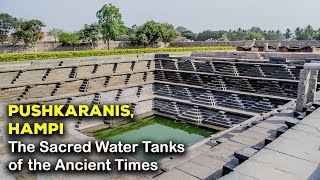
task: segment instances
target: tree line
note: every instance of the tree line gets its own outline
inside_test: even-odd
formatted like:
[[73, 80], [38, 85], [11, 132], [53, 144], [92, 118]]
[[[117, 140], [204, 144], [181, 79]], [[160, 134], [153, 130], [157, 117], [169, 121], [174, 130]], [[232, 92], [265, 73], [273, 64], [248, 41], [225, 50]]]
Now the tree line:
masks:
[[[85, 24], [81, 30], [73, 32], [66, 32], [61, 29], [56, 28], [52, 29], [47, 34], [55, 38], [55, 42], [59, 42], [63, 45], [70, 45], [75, 49], [76, 46], [83, 42], [91, 44], [91, 49], [93, 49], [96, 43], [101, 40], [108, 44], [108, 49], [110, 49], [110, 41], [123, 40], [130, 41], [136, 45], [141, 45], [145, 46], [150, 45], [154, 46], [156, 42], [161, 41], [167, 43], [180, 36], [180, 32], [176, 31], [173, 25], [166, 23], [160, 23], [153, 21], [149, 21], [140, 26], [126, 27], [122, 19], [122, 15], [117, 7], [111, 4], [105, 4], [96, 14], [97, 22], [90, 24]], [[0, 13], [0, 43], [8, 42], [13, 46], [20, 42], [24, 42], [26, 45], [30, 45], [34, 48], [35, 43], [41, 39], [44, 35], [42, 28], [46, 26], [41, 20], [27, 20], [16, 18], [6, 13]]]
[[175, 29], [182, 34], [180, 35], [190, 40], [199, 41], [213, 40], [214, 41], [229, 41], [252, 40], [280, 40], [278, 41], [285, 40], [320, 40], [320, 29], [314, 29], [310, 24], [308, 26], [304, 28], [298, 27], [294, 30], [288, 29], [284, 32], [279, 31], [281, 30], [264, 30], [259, 27], [253, 27], [249, 29], [245, 29], [239, 28], [235, 30], [216, 30], [218, 31], [206, 30], [199, 33], [195, 33], [188, 29], [184, 27], [180, 26]]
[[[284, 32], [277, 30], [264, 30], [258, 27], [253, 27], [249, 29], [245, 29], [239, 28], [235, 30], [219, 30], [215, 31], [211, 30], [206, 30], [200, 33], [196, 33], [184, 27], [180, 26], [176, 28], [171, 24], [167, 23], [161, 23], [153, 21], [149, 21], [139, 26], [135, 25], [131, 27], [126, 27], [122, 19], [122, 14], [118, 8], [111, 4], [106, 4], [96, 13], [97, 21], [91, 24], [85, 24], [81, 30], [73, 32], [66, 32], [61, 29], [56, 28], [52, 29], [47, 34], [55, 38], [55, 42], [60, 42], [64, 46], [66, 45], [75, 47], [81, 43], [89, 43], [93, 50], [97, 42], [101, 40], [108, 44], [108, 49], [110, 49], [110, 41], [114, 41], [118, 40], [123, 41], [129, 41], [133, 44], [141, 46], [155, 46], [156, 43], [161, 41], [166, 44], [179, 37], [183, 37], [190, 40], [199, 41], [208, 41], [206, 40], [219, 41], [260, 40], [320, 40], [320, 29], [315, 29], [310, 25], [304, 28], [297, 27], [295, 30], [288, 29]], [[46, 26], [43, 21], [36, 19], [26, 20], [28, 19], [17, 18], [5, 13], [0, 13], [0, 43], [4, 44], [5, 42], [14, 46], [21, 42], [29, 46], [32, 46], [35, 52], [35, 45], [40, 39], [44, 37], [44, 33], [41, 29]]]
[[27, 45], [34, 47], [37, 41], [41, 39], [44, 35], [42, 31], [42, 27], [45, 27], [45, 25], [42, 21], [35, 19], [28, 20], [14, 17], [6, 13], [0, 13], [0, 42], [2, 45], [5, 41], [10, 43], [13, 46], [22, 41], [23, 42]]

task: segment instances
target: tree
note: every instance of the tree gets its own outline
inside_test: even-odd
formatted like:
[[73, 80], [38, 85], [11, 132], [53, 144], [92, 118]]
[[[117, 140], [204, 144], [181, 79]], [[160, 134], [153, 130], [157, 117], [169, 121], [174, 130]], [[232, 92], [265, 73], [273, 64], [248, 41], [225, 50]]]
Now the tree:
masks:
[[21, 31], [15, 31], [17, 32], [13, 32], [10, 37], [11, 38], [11, 42], [12, 46], [14, 46], [22, 40], [23, 36], [23, 32]]
[[262, 33], [263, 32], [261, 28], [259, 27], [251, 27], [253, 28], [249, 29], [249, 33], [250, 32]]
[[244, 40], [246, 38], [244, 38], [248, 32], [248, 31], [241, 28], [236, 29], [238, 30], [229, 30], [229, 32], [227, 32], [227, 36], [229, 40], [234, 41]]
[[41, 38], [42, 37], [41, 30], [42, 27], [45, 27], [45, 25], [42, 21], [35, 19], [31, 20], [26, 20], [22, 21], [21, 26], [21, 34], [22, 38], [24, 41], [26, 45], [31, 45], [34, 50], [36, 52], [35, 45]]
[[59, 42], [62, 43], [63, 47], [65, 45], [70, 45], [72, 46], [74, 51], [75, 51], [75, 46], [80, 44], [80, 37], [78, 32], [69, 33], [67, 32], [60, 32], [58, 35]]
[[189, 31], [188, 30], [187, 28], [182, 26], [178, 26], [176, 29], [176, 31], [180, 32], [181, 33], [185, 31]]
[[98, 42], [101, 38], [100, 33], [100, 27], [99, 25], [94, 23], [95, 24], [89, 24], [91, 25], [85, 24], [84, 29], [83, 29], [79, 32], [80, 36], [80, 40], [81, 38], [83, 41], [87, 41], [91, 44], [91, 48], [93, 51], [94, 47], [94, 44]]
[[295, 29], [295, 39], [299, 40], [304, 39], [306, 39], [306, 37], [302, 37], [305, 35], [303, 34], [304, 30], [302, 28], [298, 27]]
[[265, 40], [275, 40], [280, 41], [285, 39], [284, 35], [278, 30], [276, 31], [272, 30], [270, 31], [264, 31], [263, 35], [265, 38]]
[[9, 33], [13, 31], [17, 28], [18, 20], [17, 18], [13, 17], [10, 15], [6, 13], [0, 13], [0, 41], [2, 45], [7, 39], [8, 41]]
[[317, 35], [315, 35], [314, 40], [320, 40], [320, 33], [317, 33]]
[[308, 25], [305, 29], [305, 33], [308, 41], [309, 40], [313, 40], [317, 34], [318, 32], [314, 29], [313, 28], [311, 25]]
[[313, 28], [311, 25], [308, 25], [305, 29], [298, 27], [296, 28], [295, 33], [295, 38], [298, 40], [311, 40], [315, 39], [316, 35], [317, 37], [318, 32], [314, 29]]
[[162, 41], [166, 44], [165, 45], [170, 42], [176, 38], [180, 36], [180, 33], [173, 28], [175, 27], [171, 24], [165, 23], [161, 24], [160, 23], [161, 29], [161, 37]]
[[116, 38], [124, 34], [125, 34], [126, 28], [123, 21], [122, 20], [122, 16], [118, 8], [109, 3], [109, 5], [105, 4], [97, 13], [96, 15], [98, 19], [98, 21], [101, 27], [101, 30], [103, 38], [108, 44], [108, 49], [110, 49], [110, 40], [116, 40]]
[[210, 39], [214, 36], [214, 34], [213, 36], [214, 32], [210, 30], [205, 30], [207, 31], [204, 31], [198, 34], [197, 39], [199, 41], [204, 41]]
[[134, 34], [133, 33], [130, 37], [131, 42], [138, 45], [142, 45], [146, 46], [147, 44], [151, 44], [153, 47], [157, 41], [162, 39], [164, 32], [163, 34], [164, 29], [162, 25], [154, 21], [149, 21], [144, 24], [143, 25], [136, 28]]
[[286, 39], [291, 39], [291, 38], [293, 34], [291, 30], [290, 29], [286, 29], [286, 33], [285, 31], [284, 35]]
[[259, 32], [255, 32], [249, 31], [251, 32], [248, 32], [244, 38], [246, 39], [244, 40], [265, 40], [264, 36]]
[[145, 48], [149, 43], [148, 37], [144, 34], [131, 34], [130, 39], [130, 41], [134, 44], [139, 45], [143, 45]]
[[154, 46], [157, 41], [162, 38], [161, 25], [158, 23], [154, 21], [148, 21], [139, 29], [141, 33], [139, 34], [145, 34], [146, 38], [147, 37], [149, 44], [152, 44]]
[[265, 40], [264, 34], [266, 34], [266, 32], [265, 32], [259, 27], [252, 27], [252, 28], [248, 30], [248, 31], [244, 37], [245, 40]]
[[186, 28], [182, 26], [180, 26], [176, 28], [176, 31], [180, 32], [181, 36], [186, 38], [190, 40], [196, 40], [197, 36], [197, 34]]
[[223, 30], [215, 31], [207, 30], [205, 31], [204, 31], [198, 34], [197, 39], [199, 41], [212, 40], [216, 40], [220, 39], [223, 35], [224, 34], [228, 32]]
[[54, 29], [49, 30], [48, 35], [53, 36], [55, 39], [55, 44], [57, 42], [58, 34], [62, 32], [63, 30], [56, 28], [52, 28]]
[[145, 34], [141, 34], [138, 36], [139, 42], [140, 44], [144, 45], [145, 48], [147, 46], [149, 42], [148, 38]]
[[197, 36], [198, 35], [190, 30], [186, 30], [186, 31], [181, 32], [181, 36], [182, 36], [190, 40], [196, 40]]
[[126, 31], [126, 35], [131, 36], [129, 35], [134, 34], [137, 27], [138, 26], [134, 25], [131, 27], [127, 27]]
[[171, 42], [172, 40], [180, 35], [174, 28], [175, 27], [171, 24], [165, 23], [161, 24], [154, 21], [149, 21], [144, 24], [138, 27], [133, 27], [134, 31], [133, 32], [130, 36], [130, 41], [134, 44], [147, 46], [148, 44], [154, 46], [156, 42], [161, 40], [165, 43]]

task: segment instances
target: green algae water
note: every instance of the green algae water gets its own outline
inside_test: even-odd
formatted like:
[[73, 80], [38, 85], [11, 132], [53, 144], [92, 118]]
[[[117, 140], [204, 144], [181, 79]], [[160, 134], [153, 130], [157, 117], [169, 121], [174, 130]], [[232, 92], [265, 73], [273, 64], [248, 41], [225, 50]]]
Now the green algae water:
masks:
[[[216, 130], [210, 129], [195, 126], [190, 124], [180, 122], [176, 122], [173, 120], [162, 117], [156, 116], [151, 118], [147, 118], [143, 120], [137, 121], [132, 122], [121, 127], [115, 128], [108, 128], [97, 132], [93, 135], [99, 139], [116, 143], [120, 141], [124, 143], [135, 143], [139, 144], [143, 141], [148, 140], [152, 141], [154, 143], [167, 143], [172, 140], [175, 143], [182, 143], [187, 147], [192, 145], [217, 132]], [[142, 148], [134, 155], [135, 159], [150, 161], [157, 161], [165, 157], [165, 154], [156, 154], [144, 153]]]

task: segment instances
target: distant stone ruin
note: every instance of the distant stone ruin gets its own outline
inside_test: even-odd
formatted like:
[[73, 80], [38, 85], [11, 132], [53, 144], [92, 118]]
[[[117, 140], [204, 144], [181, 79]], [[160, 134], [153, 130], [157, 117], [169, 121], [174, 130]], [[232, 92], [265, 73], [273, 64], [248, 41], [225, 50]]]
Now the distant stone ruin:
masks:
[[291, 40], [293, 41], [257, 41], [259, 40], [253, 41], [254, 40], [250, 41], [206, 41], [184, 42], [174, 42], [170, 43], [171, 48], [172, 47], [184, 47], [207, 46], [231, 46], [236, 47], [238, 51], [257, 52], [294, 52], [319, 53], [320, 43], [320, 41], [313, 40], [297, 41]]
[[276, 41], [271, 44], [270, 44], [266, 41], [263, 45], [260, 43], [256, 43], [255, 39], [251, 41], [247, 41], [245, 45], [243, 46], [237, 46], [237, 51], [243, 51], [262, 52], [301, 52], [314, 53], [318, 53], [320, 52], [320, 48], [315, 45], [294, 43], [290, 44], [286, 43], [282, 44], [279, 40], [279, 42]]

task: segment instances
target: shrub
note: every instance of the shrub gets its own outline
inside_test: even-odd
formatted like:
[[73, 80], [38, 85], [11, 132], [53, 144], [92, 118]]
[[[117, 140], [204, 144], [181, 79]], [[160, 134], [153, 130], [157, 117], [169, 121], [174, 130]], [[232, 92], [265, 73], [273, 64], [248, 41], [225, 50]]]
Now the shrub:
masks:
[[167, 48], [152, 48], [130, 49], [126, 49], [104, 50], [96, 50], [74, 51], [51, 52], [31, 53], [27, 53], [21, 54], [23, 53], [15, 54], [1, 54], [0, 57], [0, 62], [9, 62], [29, 60], [40, 60], [51, 59], [74, 58], [79, 57], [102, 56], [116, 55], [133, 54], [139, 54], [154, 53], [177, 52], [197, 51], [220, 50], [234, 50], [234, 47], [224, 46], [212, 46], [210, 47], [189, 47]]

